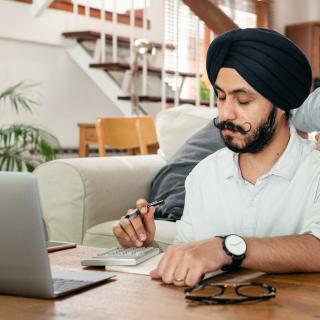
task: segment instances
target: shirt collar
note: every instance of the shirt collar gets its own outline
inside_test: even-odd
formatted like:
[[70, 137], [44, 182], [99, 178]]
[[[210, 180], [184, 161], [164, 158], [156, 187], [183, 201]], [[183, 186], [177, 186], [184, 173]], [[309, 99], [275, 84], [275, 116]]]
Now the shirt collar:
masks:
[[292, 123], [290, 123], [290, 137], [289, 142], [285, 150], [279, 159], [271, 169], [265, 176], [270, 175], [275, 175], [291, 180], [295, 174], [297, 168], [300, 163], [300, 157], [302, 152], [302, 148], [301, 139], [298, 135], [296, 130]]
[[[285, 150], [279, 159], [271, 169], [271, 170], [260, 178], [266, 177], [272, 175], [276, 175], [284, 178], [290, 180], [292, 179], [300, 162], [301, 149], [302, 147], [300, 138], [297, 133], [295, 128], [290, 121], [290, 137], [289, 142]], [[239, 154], [232, 151], [228, 149], [226, 158], [223, 165], [224, 167], [224, 175], [226, 179], [233, 177], [237, 179], [242, 179], [241, 172], [239, 166]]]
[[227, 148], [226, 149], [226, 158], [222, 164], [223, 166], [223, 173], [226, 179], [230, 178], [231, 177], [236, 176], [236, 171], [239, 170], [238, 160], [239, 154], [234, 152]]

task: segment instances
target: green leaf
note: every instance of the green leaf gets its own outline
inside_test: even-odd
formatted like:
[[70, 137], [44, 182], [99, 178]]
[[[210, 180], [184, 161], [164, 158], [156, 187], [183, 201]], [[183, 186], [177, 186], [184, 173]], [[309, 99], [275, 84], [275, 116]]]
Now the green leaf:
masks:
[[16, 170], [21, 171], [25, 170], [32, 171], [39, 164], [56, 158], [56, 150], [60, 147], [57, 139], [52, 134], [45, 130], [31, 125], [16, 124], [0, 128], [0, 170]]
[[10, 87], [1, 93], [0, 94], [0, 101], [4, 102], [8, 100], [10, 101], [12, 106], [17, 113], [22, 109], [23, 109], [30, 112], [31, 114], [33, 106], [35, 106], [40, 104], [36, 101], [26, 96], [25, 91], [26, 91], [30, 88], [37, 86], [38, 86], [38, 84], [32, 83], [30, 84], [23, 81], [22, 81]]
[[[46, 130], [37, 126], [22, 124], [12, 124], [12, 125], [0, 127], [0, 170], [33, 171], [36, 166], [46, 161], [53, 160], [56, 156], [56, 152], [60, 147], [58, 139], [52, 134]], [[34, 83], [27, 83], [22, 81], [10, 87], [0, 94], [0, 102], [10, 101], [12, 107], [18, 113], [20, 109], [24, 109], [32, 113], [32, 107], [38, 104], [36, 101], [26, 96], [26, 91], [38, 85]]]

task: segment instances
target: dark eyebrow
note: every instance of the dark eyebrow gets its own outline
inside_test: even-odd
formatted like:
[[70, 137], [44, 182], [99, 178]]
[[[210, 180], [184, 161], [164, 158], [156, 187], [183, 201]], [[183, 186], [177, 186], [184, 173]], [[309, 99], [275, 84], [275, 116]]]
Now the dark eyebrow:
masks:
[[[252, 94], [252, 92], [248, 91], [249, 90], [243, 87], [242, 87], [240, 88], [239, 88], [229, 91], [228, 94], [233, 94], [231, 95], [241, 93]], [[225, 91], [217, 85], [215, 83], [214, 88], [215, 90], [225, 93]]]

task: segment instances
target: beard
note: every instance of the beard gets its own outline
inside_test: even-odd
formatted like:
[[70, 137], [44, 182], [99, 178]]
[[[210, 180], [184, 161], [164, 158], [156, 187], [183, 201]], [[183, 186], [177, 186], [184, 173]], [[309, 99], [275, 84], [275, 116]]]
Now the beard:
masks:
[[[268, 117], [265, 121], [261, 122], [259, 126], [252, 131], [251, 123], [245, 123], [249, 125], [249, 129], [246, 130], [243, 126], [237, 125], [230, 121], [226, 121], [218, 122], [216, 118], [214, 120], [214, 124], [219, 130], [222, 138], [225, 144], [228, 148], [234, 152], [239, 153], [257, 153], [264, 149], [271, 141], [274, 135], [276, 128], [276, 108], [277, 107], [273, 106], [270, 112]], [[237, 146], [233, 141], [234, 138], [230, 136], [225, 136], [221, 133], [223, 129], [227, 129], [234, 132], [238, 132], [244, 136], [244, 141], [245, 145], [242, 147]]]

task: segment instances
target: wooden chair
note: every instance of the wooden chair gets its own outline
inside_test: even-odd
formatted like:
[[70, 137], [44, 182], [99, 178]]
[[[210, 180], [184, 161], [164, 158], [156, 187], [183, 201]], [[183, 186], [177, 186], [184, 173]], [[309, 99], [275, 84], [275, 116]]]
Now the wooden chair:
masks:
[[137, 149], [141, 155], [148, 154], [148, 146], [157, 144], [157, 139], [154, 121], [151, 116], [133, 116], [131, 117], [114, 117], [98, 118], [96, 122], [96, 126], [99, 152], [99, 156], [106, 156], [105, 145], [121, 150], [126, 149], [129, 155], [135, 154]]

